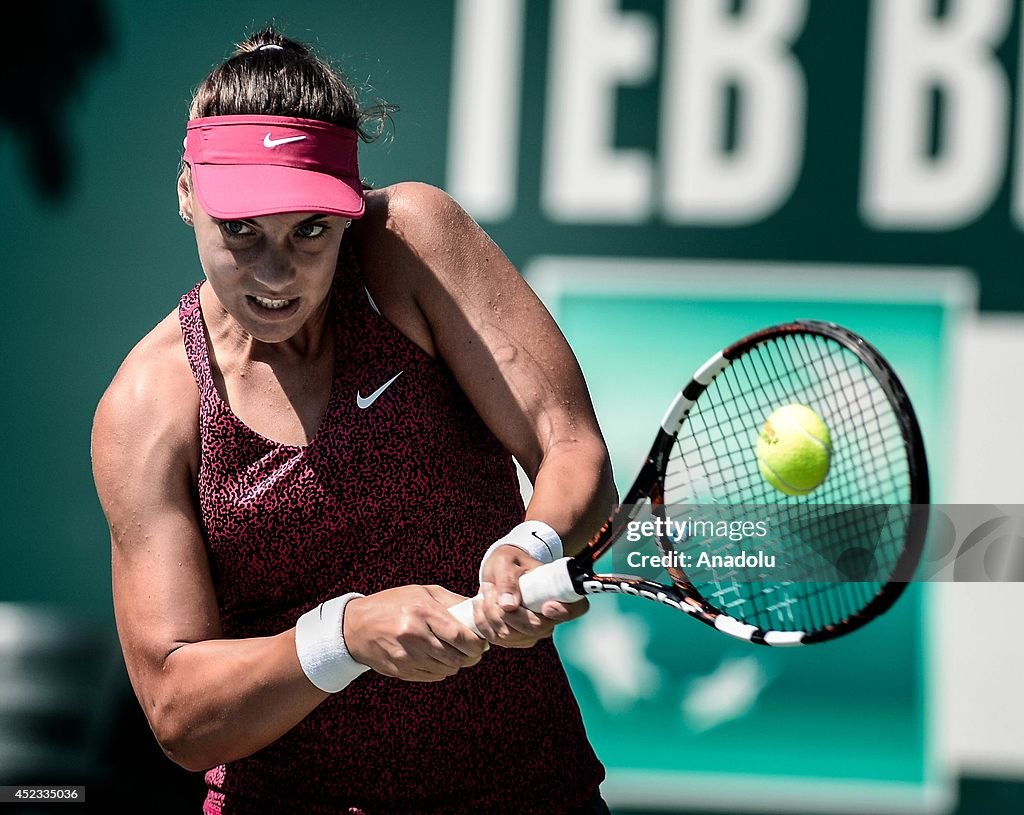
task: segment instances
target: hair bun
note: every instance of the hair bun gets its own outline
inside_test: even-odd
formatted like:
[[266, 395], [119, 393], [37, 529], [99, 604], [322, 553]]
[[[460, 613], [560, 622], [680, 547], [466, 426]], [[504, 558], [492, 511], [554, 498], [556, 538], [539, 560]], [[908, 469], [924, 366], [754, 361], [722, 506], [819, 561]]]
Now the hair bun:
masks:
[[304, 44], [289, 38], [276, 28], [272, 26], [267, 26], [249, 35], [244, 41], [238, 43], [233, 56], [239, 56], [259, 52], [285, 50], [304, 56], [308, 54], [308, 50]]

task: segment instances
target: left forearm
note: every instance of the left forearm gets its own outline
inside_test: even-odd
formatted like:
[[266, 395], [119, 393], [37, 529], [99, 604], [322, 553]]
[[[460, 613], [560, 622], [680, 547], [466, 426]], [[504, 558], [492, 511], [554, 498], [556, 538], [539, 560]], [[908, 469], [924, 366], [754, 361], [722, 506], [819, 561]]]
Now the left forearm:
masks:
[[543, 521], [556, 530], [561, 538], [566, 555], [575, 554], [589, 541], [608, 517], [618, 499], [606, 448], [600, 441], [570, 441], [556, 444], [544, 456], [534, 481], [534, 491], [526, 512], [526, 519]]

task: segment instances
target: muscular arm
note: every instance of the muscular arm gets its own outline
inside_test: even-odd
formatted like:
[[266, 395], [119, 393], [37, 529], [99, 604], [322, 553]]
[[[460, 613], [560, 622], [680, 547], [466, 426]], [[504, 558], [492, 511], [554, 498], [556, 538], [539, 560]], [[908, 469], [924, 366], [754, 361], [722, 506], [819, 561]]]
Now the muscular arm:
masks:
[[269, 637], [238, 640], [222, 639], [220, 620], [201, 533], [193, 506], [190, 463], [196, 459], [198, 400], [192, 379], [183, 380], [165, 350], [140, 349], [130, 356], [98, 406], [94, 421], [92, 449], [95, 484], [111, 530], [114, 613], [130, 679], [155, 735], [168, 756], [188, 769], [198, 770], [250, 754], [289, 730], [328, 696], [307, 681], [295, 654], [294, 629]]
[[427, 330], [419, 342], [445, 361], [487, 425], [521, 464], [535, 487], [525, 517], [545, 521], [561, 535], [567, 553], [578, 552], [607, 517], [616, 497], [608, 455], [579, 364], [550, 314], [500, 249], [458, 204], [438, 189], [422, 184], [401, 184], [391, 189], [385, 218], [378, 218], [369, 239], [379, 246], [387, 246], [386, 256], [375, 259], [389, 270], [381, 284], [395, 290], [383, 299], [394, 302], [404, 295], [425, 318]]
[[[546, 522], [560, 535], [567, 555], [579, 551], [604, 521], [617, 498], [607, 451], [578, 362], [548, 311], [497, 246], [461, 207], [441, 191], [423, 184], [402, 184], [392, 188], [375, 205], [386, 213], [365, 221], [364, 255], [371, 254], [367, 268], [384, 270], [373, 279], [387, 316], [403, 327], [413, 340], [444, 361], [491, 430], [522, 465], [535, 487], [525, 517]], [[572, 619], [586, 611], [587, 602], [545, 604], [543, 617], [519, 606], [518, 578], [539, 563], [510, 545], [498, 548], [486, 563], [482, 588], [484, 600], [475, 607], [476, 625], [489, 641], [508, 647], [528, 647], [552, 632], [554, 622]]]
[[[204, 542], [192, 497], [198, 458], [198, 395], [180, 346], [180, 333], [175, 342], [145, 342], [131, 354], [98, 405], [93, 427], [92, 450], [95, 484], [111, 530], [113, 599], [117, 628], [131, 682], [157, 740], [170, 758], [189, 770], [199, 770], [241, 758], [267, 746], [296, 725], [329, 695], [308, 680], [297, 657], [294, 627], [267, 638], [224, 639]], [[477, 661], [483, 650], [474, 637], [447, 613], [446, 606], [463, 599], [436, 587], [406, 586], [352, 600], [344, 616], [344, 635], [354, 658], [386, 675], [416, 681], [438, 681]]]

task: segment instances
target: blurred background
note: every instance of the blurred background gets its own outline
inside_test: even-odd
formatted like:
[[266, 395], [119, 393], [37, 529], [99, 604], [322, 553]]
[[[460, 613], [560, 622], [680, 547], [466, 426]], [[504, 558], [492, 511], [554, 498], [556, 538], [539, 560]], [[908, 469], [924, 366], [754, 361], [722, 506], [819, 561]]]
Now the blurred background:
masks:
[[[762, 325], [800, 317], [834, 320], [863, 333], [895, 366], [915, 403], [924, 431], [937, 503], [1024, 504], [1021, 361], [1024, 357], [1024, 137], [1022, 4], [1010, 0], [407, 0], [150, 4], [124, 0], [53, 0], [26, 46], [6, 52], [0, 120], [0, 183], [4, 192], [0, 265], [8, 308], [0, 326], [8, 366], [2, 391], [6, 460], [0, 476], [8, 501], [0, 531], [0, 784], [85, 783], [92, 806], [143, 805], [146, 812], [199, 812], [202, 777], [177, 768], [159, 752], [127, 682], [111, 612], [108, 534], [90, 476], [89, 437], [94, 406], [125, 355], [201, 276], [191, 232], [178, 219], [174, 187], [191, 89], [248, 34], [270, 21], [333, 59], [363, 90], [364, 103], [385, 100], [401, 106], [385, 136], [361, 150], [362, 172], [375, 187], [413, 178], [444, 187], [480, 221], [543, 297], [580, 359], [611, 449], [620, 491], [631, 482], [655, 421], [682, 380], [717, 348]], [[843, 641], [804, 651], [771, 651], [733, 642], [651, 604], [603, 602], [556, 635], [593, 742], [610, 773], [604, 791], [615, 812], [1024, 813], [1024, 652], [1017, 621], [1024, 612], [1022, 584], [914, 584], [887, 618]]]

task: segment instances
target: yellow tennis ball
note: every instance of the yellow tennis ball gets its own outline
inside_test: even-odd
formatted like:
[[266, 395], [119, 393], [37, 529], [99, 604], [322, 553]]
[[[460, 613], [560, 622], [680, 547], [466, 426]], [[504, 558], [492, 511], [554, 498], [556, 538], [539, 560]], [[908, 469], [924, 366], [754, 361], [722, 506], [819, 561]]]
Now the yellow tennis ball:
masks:
[[816, 412], [806, 405], [793, 403], [779, 408], [771, 413], [761, 429], [757, 443], [757, 458], [761, 475], [774, 487], [787, 495], [796, 496], [807, 495], [823, 482], [830, 467], [832, 448], [829, 429]]

